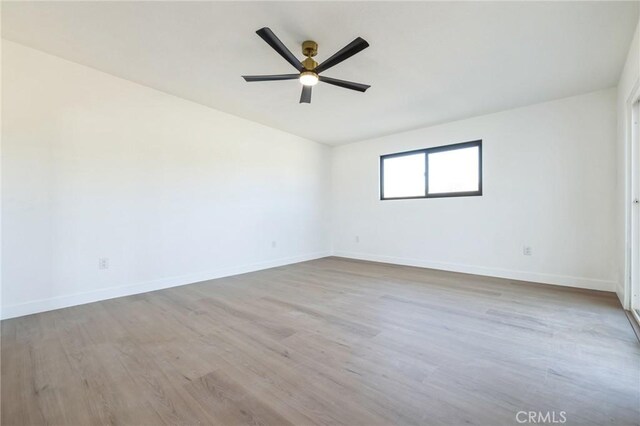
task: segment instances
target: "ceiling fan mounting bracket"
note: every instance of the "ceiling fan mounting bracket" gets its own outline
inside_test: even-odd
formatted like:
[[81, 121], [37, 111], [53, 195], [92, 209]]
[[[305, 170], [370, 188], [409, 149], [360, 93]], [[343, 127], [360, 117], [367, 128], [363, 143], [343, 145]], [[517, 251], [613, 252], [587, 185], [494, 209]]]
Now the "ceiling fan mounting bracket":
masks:
[[318, 44], [314, 41], [309, 40], [302, 42], [302, 52], [304, 56], [309, 57], [313, 57], [317, 55]]

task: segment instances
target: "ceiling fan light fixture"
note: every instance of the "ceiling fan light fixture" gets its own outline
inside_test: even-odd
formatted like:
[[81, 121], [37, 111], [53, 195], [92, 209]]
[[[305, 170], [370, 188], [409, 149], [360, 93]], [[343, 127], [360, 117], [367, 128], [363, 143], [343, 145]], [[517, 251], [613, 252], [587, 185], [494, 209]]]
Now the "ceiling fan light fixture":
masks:
[[302, 85], [307, 86], [313, 86], [317, 84], [319, 80], [318, 76], [315, 72], [309, 71], [305, 71], [300, 74], [299, 80]]
[[318, 49], [318, 45], [315, 41], [307, 40], [302, 43], [302, 53], [306, 58], [301, 62], [267, 26], [255, 31], [262, 39], [298, 71], [294, 74], [264, 75], [243, 75], [244, 80], [248, 82], [288, 80], [298, 79], [303, 87], [301, 92], [300, 103], [311, 104], [312, 87], [320, 81], [324, 83], [347, 89], [364, 92], [371, 86], [325, 76], [319, 77], [319, 74], [351, 57], [369, 46], [364, 39], [358, 37], [320, 64], [312, 58], [316, 56]]

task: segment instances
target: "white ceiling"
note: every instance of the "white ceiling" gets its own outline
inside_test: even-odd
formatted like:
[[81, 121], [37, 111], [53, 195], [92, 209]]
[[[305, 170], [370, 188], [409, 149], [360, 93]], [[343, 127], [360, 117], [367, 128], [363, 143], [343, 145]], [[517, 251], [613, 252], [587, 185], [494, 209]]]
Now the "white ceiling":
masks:
[[[320, 142], [334, 145], [616, 86], [638, 17], [638, 2], [466, 2], [462, 3], [372, 2], [171, 2], [2, 2], [2, 34], [5, 38], [163, 91]], [[372, 46], [328, 71], [324, 75], [373, 85], [365, 94], [320, 83], [314, 88], [312, 105], [299, 104], [300, 86], [297, 80], [246, 84], [240, 75], [290, 73], [295, 70], [254, 33], [267, 25], [300, 58], [300, 43], [308, 38], [319, 42], [319, 63], [359, 35]]]

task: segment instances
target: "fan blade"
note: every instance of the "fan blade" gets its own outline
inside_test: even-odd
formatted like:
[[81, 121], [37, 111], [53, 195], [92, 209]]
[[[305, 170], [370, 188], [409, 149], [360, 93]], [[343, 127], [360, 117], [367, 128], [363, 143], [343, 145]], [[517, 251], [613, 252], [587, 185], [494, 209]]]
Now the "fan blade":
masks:
[[257, 34], [266, 42], [278, 53], [293, 66], [299, 71], [303, 71], [304, 68], [301, 63], [293, 54], [277, 37], [267, 26], [256, 31]]
[[299, 74], [283, 74], [279, 75], [268, 75], [246, 76], [241, 76], [248, 82], [274, 81], [283, 80], [291, 80], [299, 78]]
[[309, 86], [303, 85], [300, 101], [299, 103], [311, 103], [311, 100], [312, 86]]
[[338, 64], [352, 56], [370, 46], [364, 39], [358, 37], [332, 56], [319, 65], [315, 70], [316, 73], [319, 73], [332, 67]]
[[358, 83], [337, 79], [331, 78], [329, 77], [319, 76], [319, 81], [320, 81], [340, 87], [358, 91], [364, 92], [372, 86], [369, 85]]

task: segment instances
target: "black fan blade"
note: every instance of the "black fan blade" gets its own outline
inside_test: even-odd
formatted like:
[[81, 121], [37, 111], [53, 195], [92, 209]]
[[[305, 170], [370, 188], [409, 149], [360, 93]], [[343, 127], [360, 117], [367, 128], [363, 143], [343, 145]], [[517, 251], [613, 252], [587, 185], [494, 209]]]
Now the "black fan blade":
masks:
[[358, 83], [337, 79], [331, 78], [329, 77], [319, 76], [319, 81], [320, 81], [340, 87], [358, 91], [364, 92], [371, 86], [369, 85]]
[[315, 70], [316, 73], [319, 73], [332, 67], [338, 64], [352, 56], [370, 46], [364, 39], [358, 37], [339, 51], [319, 65]]
[[295, 68], [300, 71], [304, 69], [301, 63], [293, 54], [277, 37], [267, 26], [256, 31], [257, 34], [273, 48], [277, 52]]
[[299, 103], [310, 103], [311, 101], [312, 86], [303, 85], [300, 101]]
[[274, 81], [283, 80], [291, 80], [299, 78], [299, 74], [282, 74], [278, 75], [268, 75], [246, 76], [241, 76], [248, 82]]

